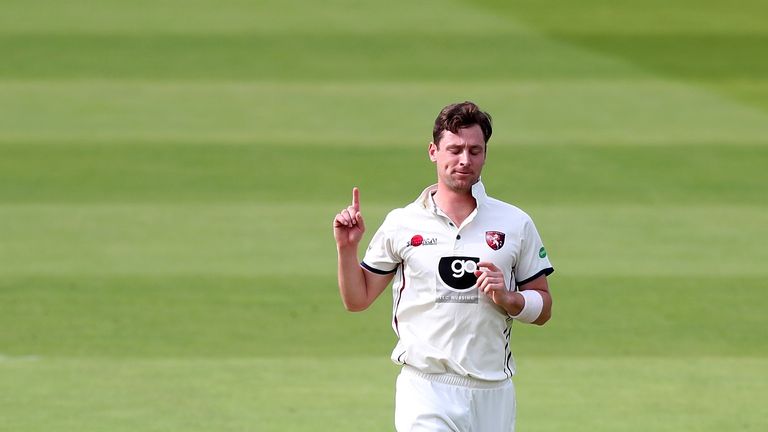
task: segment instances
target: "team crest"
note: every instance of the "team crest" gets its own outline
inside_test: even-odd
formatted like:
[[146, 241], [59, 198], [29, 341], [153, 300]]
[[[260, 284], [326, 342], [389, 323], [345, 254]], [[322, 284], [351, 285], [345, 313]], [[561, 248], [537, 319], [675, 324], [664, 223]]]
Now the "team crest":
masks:
[[487, 231], [485, 235], [486, 243], [487, 241], [488, 246], [494, 250], [498, 250], [503, 247], [505, 240], [505, 233], [497, 231]]

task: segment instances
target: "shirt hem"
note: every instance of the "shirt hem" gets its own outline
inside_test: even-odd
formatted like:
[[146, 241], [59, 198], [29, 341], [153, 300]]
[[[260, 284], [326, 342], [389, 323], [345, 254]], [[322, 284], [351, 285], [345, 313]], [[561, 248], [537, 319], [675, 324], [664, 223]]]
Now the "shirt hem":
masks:
[[498, 381], [490, 381], [464, 376], [446, 373], [424, 373], [413, 367], [408, 365], [403, 365], [402, 370], [403, 373], [421, 378], [430, 381], [449, 385], [473, 388], [484, 388], [486, 389], [499, 388], [507, 385], [511, 382], [509, 378]]

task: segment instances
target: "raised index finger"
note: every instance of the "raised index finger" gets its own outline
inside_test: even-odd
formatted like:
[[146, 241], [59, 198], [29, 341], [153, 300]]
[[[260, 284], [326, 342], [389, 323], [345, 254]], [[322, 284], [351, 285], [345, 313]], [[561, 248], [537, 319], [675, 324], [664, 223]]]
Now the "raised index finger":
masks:
[[353, 190], [352, 207], [357, 211], [359, 211], [360, 207], [359, 200], [359, 189], [356, 187], [354, 187]]

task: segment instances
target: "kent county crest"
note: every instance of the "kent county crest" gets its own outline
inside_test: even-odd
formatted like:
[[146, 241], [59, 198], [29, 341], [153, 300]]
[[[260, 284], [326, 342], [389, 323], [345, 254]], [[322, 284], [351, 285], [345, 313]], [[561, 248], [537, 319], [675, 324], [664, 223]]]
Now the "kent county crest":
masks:
[[503, 247], [505, 240], [505, 233], [497, 231], [487, 231], [485, 235], [486, 242], [488, 246], [494, 250], [498, 250]]

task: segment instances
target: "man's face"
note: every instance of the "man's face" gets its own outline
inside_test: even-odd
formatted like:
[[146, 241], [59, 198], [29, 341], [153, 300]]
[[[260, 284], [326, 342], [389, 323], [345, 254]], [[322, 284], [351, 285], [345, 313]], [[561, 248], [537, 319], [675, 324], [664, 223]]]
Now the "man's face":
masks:
[[456, 134], [449, 131], [444, 131], [438, 145], [430, 142], [429, 149], [430, 159], [436, 164], [438, 179], [438, 183], [443, 185], [456, 192], [470, 192], [472, 186], [479, 179], [486, 155], [486, 146], [480, 125], [473, 125], [466, 128], [459, 129]]

